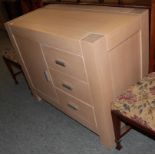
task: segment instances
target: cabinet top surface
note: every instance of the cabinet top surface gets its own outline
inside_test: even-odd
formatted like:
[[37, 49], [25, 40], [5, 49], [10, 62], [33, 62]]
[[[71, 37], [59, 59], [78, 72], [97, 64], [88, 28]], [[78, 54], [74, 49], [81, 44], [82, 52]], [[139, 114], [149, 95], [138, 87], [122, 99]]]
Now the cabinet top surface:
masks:
[[140, 15], [144, 13], [146, 10], [141, 9], [141, 10], [130, 8], [117, 8], [101, 6], [90, 6], [58, 5], [54, 4], [56, 5], [49, 5], [40, 9], [38, 9], [34, 11], [15, 19], [10, 22], [11, 24], [12, 25], [16, 27], [20, 27], [37, 31], [48, 33], [59, 36], [71, 38], [79, 40], [91, 33], [95, 33], [105, 35], [119, 30], [126, 25], [130, 24], [136, 20], [139, 19]]

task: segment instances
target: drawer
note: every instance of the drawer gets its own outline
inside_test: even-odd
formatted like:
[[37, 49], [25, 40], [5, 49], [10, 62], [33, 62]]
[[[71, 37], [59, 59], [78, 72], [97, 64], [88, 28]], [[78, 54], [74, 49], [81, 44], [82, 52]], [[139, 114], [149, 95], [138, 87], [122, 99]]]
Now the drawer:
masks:
[[51, 48], [46, 46], [47, 47], [43, 47], [43, 49], [46, 61], [47, 61], [48, 66], [52, 68], [60, 71], [66, 74], [68, 74], [85, 81], [87, 81], [86, 75], [84, 67], [84, 65], [82, 57], [74, 55]]
[[94, 114], [93, 109], [90, 105], [86, 105], [86, 104], [76, 99], [75, 98], [68, 95], [59, 90], [57, 90], [57, 92], [59, 100], [60, 103], [59, 103], [63, 111], [69, 115], [76, 120], [87, 126], [87, 127], [92, 129], [94, 131], [95, 126], [96, 128], [95, 118]]
[[50, 69], [50, 72], [55, 86], [60, 89], [71, 95], [73, 95], [75, 97], [79, 98], [81, 100], [85, 101], [87, 103], [91, 104], [91, 97], [89, 88], [87, 83], [84, 82], [73, 78], [62, 73], [61, 72]]

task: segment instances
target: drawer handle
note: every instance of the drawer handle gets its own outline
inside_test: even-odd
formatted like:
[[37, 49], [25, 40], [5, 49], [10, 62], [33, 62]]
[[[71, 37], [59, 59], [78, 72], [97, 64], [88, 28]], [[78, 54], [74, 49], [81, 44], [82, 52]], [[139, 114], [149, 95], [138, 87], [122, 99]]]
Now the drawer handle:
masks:
[[71, 91], [72, 91], [72, 88], [68, 85], [66, 84], [62, 84], [63, 87]]
[[67, 104], [68, 107], [76, 111], [79, 109], [71, 104]]
[[50, 81], [49, 75], [47, 70], [45, 71], [44, 72], [44, 76], [46, 80], [46, 81]]
[[67, 67], [66, 66], [64, 62], [59, 60], [55, 60], [55, 62], [58, 66], [59, 65], [63, 67]]

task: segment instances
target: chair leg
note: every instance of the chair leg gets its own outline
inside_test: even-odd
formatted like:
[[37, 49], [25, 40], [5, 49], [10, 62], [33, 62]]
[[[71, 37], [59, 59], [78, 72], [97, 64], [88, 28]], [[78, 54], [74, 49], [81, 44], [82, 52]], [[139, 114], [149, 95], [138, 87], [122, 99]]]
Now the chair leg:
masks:
[[11, 74], [11, 75], [15, 82], [15, 84], [18, 84], [18, 82], [12, 68], [10, 63], [4, 58], [3, 59], [7, 67]]
[[115, 136], [116, 148], [118, 150], [120, 150], [122, 147], [120, 139], [121, 139], [121, 122], [117, 116], [117, 115], [112, 112], [112, 117], [114, 129]]

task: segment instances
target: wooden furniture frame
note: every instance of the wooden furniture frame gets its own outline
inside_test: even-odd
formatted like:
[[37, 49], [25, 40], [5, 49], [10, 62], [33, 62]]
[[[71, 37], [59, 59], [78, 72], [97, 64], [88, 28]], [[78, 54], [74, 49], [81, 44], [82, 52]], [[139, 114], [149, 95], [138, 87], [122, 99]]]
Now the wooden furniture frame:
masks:
[[[96, 5], [102, 5], [116, 7], [125, 7], [136, 8], [149, 9], [150, 15], [149, 20], [150, 18], [149, 24], [150, 22], [150, 43], [149, 60], [149, 72], [151, 72], [155, 71], [155, 0], [145, 0], [149, 2], [146, 4], [127, 4], [123, 4], [121, 0], [118, 0], [118, 1], [117, 5], [115, 2], [114, 4], [110, 3], [105, 3], [104, 0], [98, 0], [98, 3], [81, 3], [80, 0], [75, 0], [77, 1], [71, 4], [77, 4]], [[123, 131], [125, 132], [121, 132], [121, 121], [123, 121], [126, 125], [130, 125], [133, 128], [137, 130], [154, 139], [155, 139], [155, 132], [143, 126], [136, 123], [132, 120], [122, 115], [116, 111], [112, 111], [112, 117], [114, 125], [115, 143], [116, 141], [116, 149], [120, 150], [122, 147], [120, 143], [121, 139], [122, 136], [127, 133], [130, 129], [130, 127], [126, 130]], [[57, 0], [56, 4], [57, 3], [68, 3], [66, 2], [62, 2], [61, 0]]]
[[[151, 72], [155, 71], [155, 37], [155, 4], [155, 0], [146, 0], [146, 3], [125, 3], [121, 0], [118, 0], [116, 4], [116, 2], [112, 3], [108, 3], [104, 1], [106, 0], [98, 0], [97, 2], [85, 3], [84, 3], [79, 0], [77, 0], [74, 2], [69, 1], [69, 2], [61, 0], [57, 0], [54, 2], [52, 2], [52, 4], [61, 4], [59, 3], [66, 4], [73, 4], [80, 5], [78, 4], [89, 5], [100, 5], [116, 7], [123, 7], [140, 8], [145, 8], [150, 10], [150, 43], [149, 60], [149, 72]], [[51, 3], [43, 3], [43, 1], [41, 0], [33, 1], [29, 0], [29, 1], [22, 0], [21, 3], [21, 8], [23, 13], [26, 13], [30, 11], [40, 7], [44, 5], [51, 4]]]
[[[117, 3], [108, 3], [104, 1], [106, 0], [99, 0], [96, 2], [87, 3], [83, 3], [79, 0], [77, 0], [74, 2], [66, 2], [68, 1], [63, 2], [63, 0], [57, 0], [54, 2], [51, 3], [58, 4], [56, 3], [61, 4], [59, 3], [66, 4], [71, 4], [80, 5], [78, 4], [83, 5], [81, 4], [86, 5], [101, 5], [115, 7], [127, 7], [134, 8], [149, 9], [150, 15], [150, 43], [149, 60], [149, 72], [151, 72], [155, 71], [155, 0], [146, 0], [146, 3], [123, 3], [123, 1], [122, 0], [118, 0]], [[44, 5], [45, 5], [50, 3], [44, 3]]]
[[142, 133], [148, 136], [153, 139], [155, 139], [155, 131], [152, 130], [146, 127], [139, 124], [133, 120], [130, 119], [124, 116], [117, 111], [113, 110], [112, 109], [111, 115], [112, 113], [112, 118], [114, 126], [115, 139], [116, 145], [116, 149], [119, 150], [122, 148], [121, 143], [121, 139], [129, 130], [124, 131], [126, 132], [121, 132], [121, 121], [125, 123], [127, 125], [128, 125], [134, 129], [141, 132]]
[[[103, 116], [103, 113], [104, 114], [102, 110], [101, 111], [100, 110], [101, 109], [99, 105], [97, 106], [99, 107], [95, 106], [98, 108], [97, 111], [100, 111], [101, 114], [102, 114], [102, 120], [103, 118], [107, 120], [107, 117], [108, 119], [109, 116], [111, 120], [111, 118], [110, 111], [109, 112], [108, 116], [108, 117]], [[24, 45], [23, 43], [22, 49], [24, 49], [23, 51], [24, 51], [27, 44], [28, 43], [29, 45], [29, 41], [27, 40], [23, 40], [24, 43], [24, 41], [26, 42]], [[101, 63], [105, 61], [99, 61], [101, 60], [97, 57], [98, 59], [95, 60], [99, 60], [97, 64], [99, 65], [97, 66], [105, 66]], [[112, 88], [104, 85], [103, 86], [107, 87], [105, 88], [109, 88], [109, 90], [107, 91], [106, 89], [105, 93], [106, 92], [105, 96], [108, 96], [108, 91], [110, 92], [111, 91], [110, 88]], [[112, 127], [110, 127], [108, 129], [108, 126], [107, 124], [106, 126], [108, 133], [110, 128], [113, 132], [112, 124], [112, 122], [110, 126]], [[109, 103], [107, 102], [111, 103], [111, 101], [109, 102], [109, 98], [111, 98], [111, 96], [109, 96], [110, 97], [105, 100], [104, 98], [104, 102], [107, 103]], [[37, 47], [35, 48], [39, 47], [39, 46], [35, 44], [35, 43], [34, 41], [34, 46], [32, 46], [32, 50], [33, 52], [33, 47]], [[17, 36], [18, 42], [20, 43], [21, 38]], [[102, 77], [104, 78], [103, 74], [104, 75], [106, 74], [104, 73], [102, 74], [100, 74], [100, 78]], [[133, 57], [135, 57], [135, 53], [137, 50], [138, 52], [137, 47], [133, 55]], [[43, 71], [44, 71], [48, 70], [46, 68], [46, 65], [44, 69], [43, 67]], [[93, 80], [92, 78], [93, 82], [95, 78], [95, 81], [98, 77], [96, 76]], [[95, 97], [96, 100], [97, 96], [96, 98], [97, 94], [100, 94], [98, 93], [95, 94], [94, 92], [96, 99]], [[28, 50], [31, 54], [32, 53], [28, 48], [27, 52]], [[86, 47], [84, 48], [87, 48], [87, 43], [86, 45], [84, 44]], [[98, 102], [98, 101], [94, 103], [100, 103], [100, 101]], [[90, 77], [94, 77], [91, 75], [90, 73]], [[42, 61], [41, 57], [42, 58], [40, 54], [40, 58]], [[109, 138], [112, 134], [110, 133], [109, 136], [110, 134]], [[106, 76], [105, 78], [106, 78], [110, 76]], [[95, 44], [96, 47], [98, 44]], [[105, 107], [101, 108], [104, 109], [105, 109]], [[40, 61], [38, 58], [38, 62]], [[33, 69], [32, 67], [32, 71], [33, 73]], [[35, 77], [34, 75], [34, 79], [36, 79]], [[103, 99], [101, 102], [103, 103]], [[99, 50], [98, 54], [100, 52]], [[95, 57], [97, 55], [96, 53]], [[106, 69], [109, 70], [109, 68]], [[97, 91], [97, 89], [94, 90]], [[49, 92], [48, 90], [47, 94]], [[99, 95], [98, 99], [100, 97]], [[106, 104], [105, 104], [106, 106], [108, 105]], [[91, 49], [90, 46], [89, 48]], [[97, 70], [96, 72], [98, 73]], [[49, 74], [44, 74], [47, 75]], [[46, 88], [45, 91], [47, 90]], [[109, 107], [109, 111], [110, 110], [110, 109]], [[31, 41], [30, 43], [32, 43]], [[100, 43], [99, 41], [98, 43]], [[45, 73], [47, 73], [46, 71]], [[111, 78], [107, 78], [109, 79]], [[50, 86], [49, 88], [51, 88]], [[103, 105], [102, 103], [101, 105]], [[132, 26], [132, 23], [131, 24]], [[90, 57], [89, 58], [90, 60]], [[48, 81], [48, 78], [47, 79]], [[44, 93], [44, 90], [43, 91]], [[109, 143], [110, 145], [110, 142]]]
[[[22, 74], [24, 77], [26, 82], [29, 89], [30, 91], [30, 88], [27, 80], [21, 66], [18, 62], [12, 61], [12, 60], [8, 58], [3, 55], [2, 57], [11, 75], [16, 85], [17, 83], [18, 85], [18, 81], [16, 77], [20, 74]], [[18, 69], [18, 70], [16, 73], [13, 68], [14, 67]]]
[[[131, 14], [123, 16], [119, 14], [111, 16], [111, 20], [107, 21], [112, 27], [106, 32], [113, 32], [114, 36], [110, 35], [104, 37], [102, 29], [104, 28], [104, 20], [99, 24], [100, 20], [97, 18], [100, 14], [91, 12], [90, 14], [94, 15], [92, 23], [94, 22], [98, 25], [89, 30], [89, 21], [86, 16], [76, 25], [80, 33], [74, 28], [69, 30], [68, 27], [74, 22], [67, 20], [76, 18], [77, 16], [68, 11], [68, 16], [64, 22], [64, 28], [63, 32], [65, 37], [60, 37], [59, 30], [56, 22], [60, 14], [55, 14], [59, 10], [63, 15], [66, 11], [59, 5], [56, 6], [49, 6], [45, 8], [37, 10], [20, 18], [19, 23], [17, 18], [13, 21], [6, 23], [6, 27], [8, 31], [11, 40], [20, 58], [24, 73], [26, 75], [34, 95], [39, 97], [52, 104], [99, 135], [102, 143], [109, 148], [113, 147], [114, 143], [114, 137], [113, 126], [111, 116], [111, 102], [114, 97], [118, 95], [132, 83], [134, 83], [147, 73], [147, 69], [141, 66], [148, 66], [145, 60], [140, 64], [139, 54], [143, 55], [146, 59], [145, 53], [148, 53], [148, 10], [137, 11], [139, 15], [134, 18]], [[124, 19], [125, 16], [131, 20], [124, 29], [123, 34], [119, 34], [123, 29], [119, 27], [120, 21], [113, 21], [114, 17], [119, 17], [119, 16]], [[123, 77], [124, 73], [120, 64], [120, 60], [122, 64], [128, 64], [125, 67], [127, 78]], [[38, 12], [38, 22], [39, 30], [37, 31], [36, 21], [32, 19], [36, 18], [36, 12]], [[42, 24], [42, 19], [45, 19], [44, 11], [51, 15]], [[45, 23], [49, 27], [49, 31], [44, 31]], [[83, 32], [83, 22], [86, 22], [84, 30], [88, 29], [88, 31]], [[79, 15], [85, 15], [85, 11], [79, 11]], [[102, 14], [99, 18], [106, 18], [106, 14]], [[82, 37], [92, 31], [94, 31], [84, 38]], [[77, 74], [71, 74], [78, 68]], [[144, 37], [141, 37], [140, 32], [143, 32]], [[51, 7], [58, 7], [55, 11]], [[142, 18], [144, 21], [144, 25], [137, 23], [142, 23]], [[66, 68], [57, 68], [61, 66], [66, 66]], [[68, 6], [69, 10], [71, 7], [75, 8], [75, 6]], [[138, 44], [143, 40], [144, 44]], [[79, 111], [72, 111], [77, 109], [79, 106]], [[121, 20], [123, 24], [127, 21]], [[114, 25], [110, 22], [117, 22]], [[113, 43], [112, 40], [116, 37], [117, 37]], [[47, 23], [52, 19], [52, 23]], [[25, 25], [27, 29], [22, 29]], [[123, 55], [124, 60], [120, 59]], [[91, 7], [95, 10], [97, 7]], [[102, 23], [103, 27], [99, 28]], [[98, 34], [94, 33], [99, 30]], [[119, 8], [117, 12], [121, 12]], [[27, 21], [35, 21], [31, 23]], [[69, 25], [65, 27], [65, 23]], [[28, 28], [32, 26], [32, 30]], [[128, 31], [130, 27], [132, 31]], [[78, 33], [80, 37], [76, 37]], [[107, 46], [107, 42], [109, 42], [108, 48]], [[137, 72], [133, 72], [135, 68]], [[46, 8], [51, 8], [51, 11]], [[113, 8], [110, 9], [113, 13]], [[55, 32], [54, 28], [58, 29]], [[143, 52], [139, 49], [144, 49]], [[131, 59], [134, 62], [131, 64]], [[74, 103], [74, 106], [69, 104]], [[134, 9], [130, 9], [129, 10], [134, 11]], [[81, 115], [90, 114], [86, 116]], [[75, 33], [71, 34], [70, 31]], [[75, 64], [74, 62], [79, 62]]]
[[[19, 84], [18, 83], [16, 76], [20, 74], [23, 74], [24, 76], [24, 74], [20, 65], [17, 63], [9, 59], [4, 56], [3, 55], [3, 59], [7, 67], [11, 74], [11, 75], [14, 80], [15, 84]], [[13, 66], [19, 69], [19, 71], [18, 72], [14, 72], [13, 67]]]

